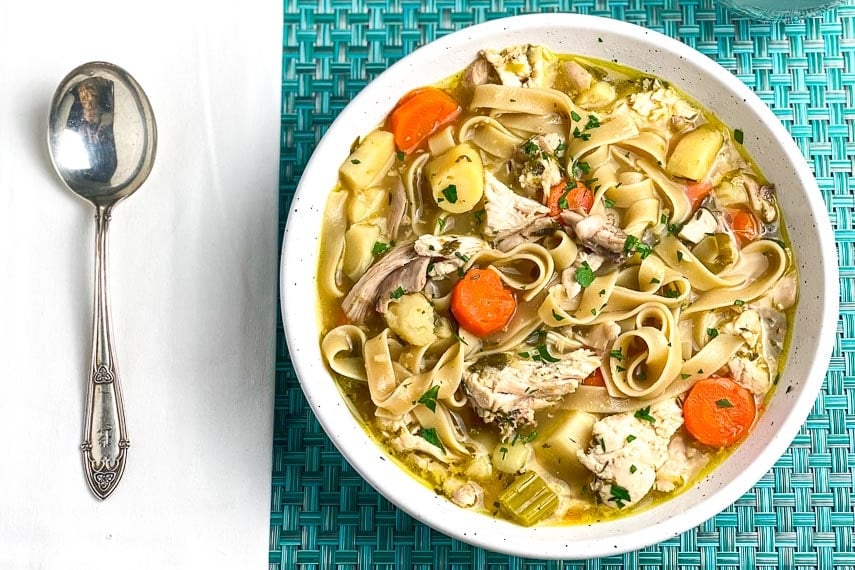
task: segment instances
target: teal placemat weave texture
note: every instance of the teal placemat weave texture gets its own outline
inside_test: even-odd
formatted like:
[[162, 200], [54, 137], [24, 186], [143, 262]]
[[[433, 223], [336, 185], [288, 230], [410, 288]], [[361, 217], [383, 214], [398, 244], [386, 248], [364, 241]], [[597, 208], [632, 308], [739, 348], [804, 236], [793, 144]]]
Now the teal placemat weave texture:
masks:
[[280, 232], [284, 225], [291, 196], [316, 143], [349, 100], [383, 70], [424, 43], [461, 28], [495, 18], [537, 11], [569, 11], [615, 18], [642, 25], [675, 37], [719, 62], [759, 94], [789, 130], [815, 172], [835, 230], [841, 270], [841, 313], [832, 360], [822, 393], [795, 441], [770, 472], [735, 504], [702, 525], [666, 542], [629, 554], [579, 562], [549, 562], [519, 559], [471, 547], [420, 524], [382, 498], [349, 466], [328, 439], [305, 402], [292, 367], [280, 324], [277, 341], [276, 398], [270, 545], [270, 569], [314, 568], [367, 569], [418, 568], [488, 569], [629, 568], [784, 568], [855, 569], [855, 310], [855, 184], [852, 180], [855, 156], [855, 4], [851, 3], [802, 22], [770, 24], [740, 18], [708, 1], [587, 0], [571, 3], [506, 0], [286, 0], [284, 19], [280, 187], [281, 197]]

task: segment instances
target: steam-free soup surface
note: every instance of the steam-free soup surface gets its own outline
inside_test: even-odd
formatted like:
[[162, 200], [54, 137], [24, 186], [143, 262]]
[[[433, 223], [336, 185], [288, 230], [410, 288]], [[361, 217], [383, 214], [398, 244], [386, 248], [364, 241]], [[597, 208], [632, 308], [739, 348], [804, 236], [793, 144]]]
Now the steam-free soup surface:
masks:
[[678, 493], [715, 465], [747, 435], [778, 376], [796, 290], [795, 272], [774, 191], [742, 147], [743, 132], [728, 127], [664, 80], [611, 64], [528, 45], [483, 51], [467, 69], [440, 84], [406, 93], [384, 121], [354, 144], [327, 202], [318, 271], [323, 353], [353, 411], [373, 437], [413, 475], [460, 506], [525, 525], [588, 522], [633, 511]]

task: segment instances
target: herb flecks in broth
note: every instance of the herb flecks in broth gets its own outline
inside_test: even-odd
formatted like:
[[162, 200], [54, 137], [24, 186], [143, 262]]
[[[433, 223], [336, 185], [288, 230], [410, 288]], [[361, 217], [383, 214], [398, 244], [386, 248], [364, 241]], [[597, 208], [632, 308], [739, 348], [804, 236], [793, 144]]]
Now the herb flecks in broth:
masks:
[[352, 409], [374, 438], [416, 477], [460, 506], [527, 525], [589, 522], [633, 512], [678, 493], [715, 465], [745, 436], [779, 376], [792, 310], [797, 298], [795, 269], [774, 192], [744, 150], [741, 130], [730, 128], [667, 82], [617, 65], [528, 45], [484, 51], [465, 71], [437, 85], [414, 90], [402, 98], [383, 123], [352, 146], [325, 212], [318, 277], [323, 328], [322, 351]]

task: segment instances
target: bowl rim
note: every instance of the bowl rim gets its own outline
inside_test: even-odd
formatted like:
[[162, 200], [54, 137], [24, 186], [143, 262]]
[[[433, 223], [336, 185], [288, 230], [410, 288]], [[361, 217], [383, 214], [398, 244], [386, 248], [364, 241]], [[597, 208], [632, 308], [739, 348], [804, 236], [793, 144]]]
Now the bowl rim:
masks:
[[[280, 299], [284, 330], [292, 362], [308, 404], [330, 439], [355, 470], [384, 497], [416, 519], [448, 535], [478, 547], [518, 556], [557, 559], [581, 559], [618, 554], [639, 549], [678, 535], [721, 512], [751, 488], [771, 468], [793, 440], [819, 394], [832, 351], [839, 308], [839, 286], [834, 237], [825, 205], [807, 162], [784, 126], [752, 90], [713, 60], [673, 38], [641, 26], [609, 18], [568, 13], [522, 15], [496, 19], [462, 29], [425, 44], [397, 62], [368, 84], [335, 119], [309, 159], [294, 195], [284, 232], [280, 269]], [[546, 26], [584, 28], [586, 33], [616, 35], [650, 46], [655, 45], [663, 52], [677, 53], [693, 67], [712, 67], [723, 85], [742, 99], [775, 136], [786, 159], [793, 164], [808, 207], [817, 220], [816, 235], [825, 271], [819, 292], [823, 295], [814, 357], [802, 390], [792, 402], [792, 412], [778, 426], [773, 437], [745, 468], [745, 476], [735, 478], [706, 495], [706, 499], [655, 524], [656, 530], [641, 528], [628, 532], [621, 531], [620, 522], [639, 516], [633, 514], [611, 521], [595, 523], [604, 535], [584, 540], [584, 546], [575, 540], [543, 542], [537, 535], [538, 529], [563, 527], [522, 527], [457, 507], [406, 475], [406, 480], [398, 476], [404, 471], [370, 438], [354, 419], [343, 426], [336, 421], [340, 413], [348, 413], [341, 402], [329, 402], [330, 386], [313, 381], [318, 351], [301, 352], [292, 348], [306, 343], [305, 328], [299, 323], [298, 303], [287, 303], [288, 293], [297, 289], [297, 281], [288, 269], [306, 264], [292, 245], [300, 240], [290, 230], [297, 220], [302, 194], [317, 191], [309, 187], [308, 174], [329, 167], [321, 162], [325, 149], [333, 144], [333, 135], [345, 127], [353, 110], [376, 97], [373, 88], [385, 84], [415, 62], [431, 62], [459, 44], [475, 37], [494, 38], [512, 27], [515, 31]], [[465, 531], [469, 523], [487, 532]], [[433, 509], [435, 516], [425, 516], [421, 509]], [[310, 258], [315, 265], [318, 251]]]

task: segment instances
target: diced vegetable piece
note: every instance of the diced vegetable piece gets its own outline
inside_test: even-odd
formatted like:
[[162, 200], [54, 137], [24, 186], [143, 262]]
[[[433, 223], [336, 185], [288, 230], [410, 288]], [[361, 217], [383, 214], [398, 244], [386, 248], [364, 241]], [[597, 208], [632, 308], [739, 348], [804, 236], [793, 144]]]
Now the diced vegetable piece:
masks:
[[352, 281], [357, 281], [368, 268], [374, 259], [373, 248], [380, 235], [380, 229], [375, 225], [368, 223], [359, 223], [351, 226], [345, 233], [345, 248], [342, 266], [343, 271]]
[[516, 442], [498, 443], [494, 449], [491, 457], [493, 466], [498, 470], [507, 474], [514, 474], [520, 472], [525, 466], [531, 454], [531, 447], [527, 444], [517, 440]]
[[720, 206], [724, 207], [747, 204], [749, 198], [743, 184], [735, 184], [730, 181], [723, 181], [714, 191], [714, 197]]
[[429, 161], [424, 168], [436, 203], [442, 210], [452, 213], [461, 213], [471, 211], [482, 198], [485, 184], [483, 165], [478, 151], [468, 143], [461, 143], [447, 152]]
[[567, 480], [574, 477], [583, 477], [588, 473], [578, 460], [576, 451], [587, 449], [590, 442], [593, 425], [598, 419], [589, 413], [575, 410], [569, 412], [556, 425], [555, 429], [547, 434], [545, 441], [538, 449], [538, 455], [550, 469], [555, 474]]
[[550, 209], [550, 216], [554, 217], [558, 216], [562, 209], [581, 210], [588, 214], [593, 204], [594, 194], [582, 181], [577, 181], [575, 188], [568, 190], [566, 181], [562, 181], [550, 188], [550, 193], [548, 197], [547, 205]]
[[615, 99], [616, 95], [615, 88], [609, 83], [605, 81], [597, 81], [587, 90], [578, 95], [575, 99], [576, 104], [586, 109], [596, 109], [604, 107], [612, 103]]
[[696, 439], [703, 444], [718, 448], [727, 447], [739, 441], [749, 430], [754, 421], [756, 413], [756, 406], [753, 394], [748, 390], [731, 379], [722, 377], [711, 377], [698, 381], [690, 391], [683, 405], [683, 412], [687, 431]]
[[347, 203], [347, 211], [349, 223], [353, 224], [367, 220], [375, 216], [381, 215], [381, 212], [388, 202], [388, 193], [383, 188], [377, 187], [373, 187], [351, 193]]
[[731, 229], [739, 242], [743, 245], [757, 238], [760, 231], [759, 223], [752, 213], [743, 209], [736, 209], [734, 210], [728, 210], [726, 213]]
[[707, 124], [702, 126], [686, 134], [677, 144], [668, 160], [666, 170], [673, 175], [695, 180], [701, 180], [708, 172], [716, 155], [721, 147], [723, 139], [722, 134]]
[[737, 250], [731, 237], [725, 233], [717, 233], [710, 236], [705, 236], [692, 250], [693, 254], [712, 272], [717, 273], [734, 262], [737, 255]]
[[343, 163], [339, 170], [342, 179], [351, 190], [359, 191], [374, 185], [388, 172], [395, 160], [394, 136], [390, 133], [379, 129], [369, 134], [365, 138]]
[[418, 148], [426, 138], [456, 118], [461, 109], [455, 100], [439, 89], [432, 87], [427, 87], [412, 91], [403, 97], [390, 115], [388, 121], [388, 126], [394, 134], [394, 141], [400, 151], [409, 153]]
[[693, 209], [697, 207], [705, 197], [709, 194], [712, 189], [712, 184], [707, 181], [703, 181], [687, 185], [685, 188], [686, 195], [691, 203]]
[[683, 225], [677, 236], [682, 239], [690, 242], [696, 244], [703, 240], [709, 234], [714, 233], [717, 227], [718, 223], [715, 217], [710, 211], [705, 208], [699, 208], [689, 221]]
[[470, 269], [454, 287], [451, 297], [451, 312], [462, 328], [480, 338], [501, 330], [508, 322], [516, 310], [516, 301], [513, 294], [504, 284], [498, 275], [490, 269]]
[[582, 385], [591, 386], [597, 386], [604, 387], [606, 386], [604, 378], [602, 372], [601, 368], [597, 368], [597, 369], [582, 381]]
[[555, 511], [559, 502], [558, 496], [541, 477], [532, 471], [529, 471], [519, 477], [504, 491], [499, 495], [498, 500], [501, 509], [509, 516], [524, 526], [530, 526], [551, 516]]
[[397, 300], [391, 302], [387, 311], [384, 316], [391, 330], [410, 345], [417, 346], [423, 346], [433, 343], [437, 338], [434, 328], [435, 311], [426, 297], [420, 293], [405, 294]]

